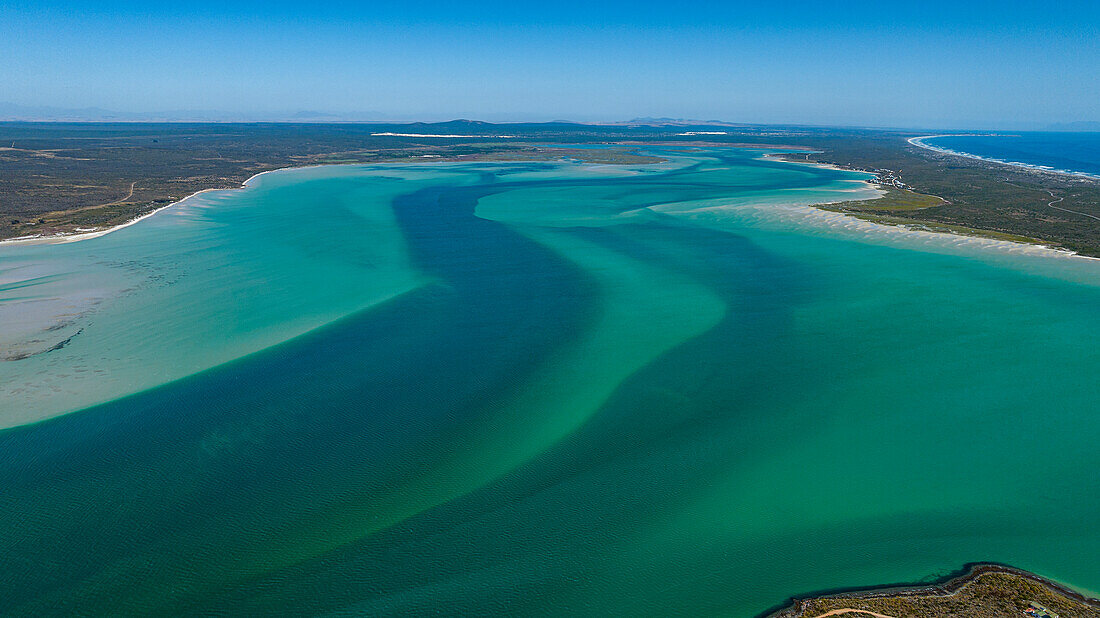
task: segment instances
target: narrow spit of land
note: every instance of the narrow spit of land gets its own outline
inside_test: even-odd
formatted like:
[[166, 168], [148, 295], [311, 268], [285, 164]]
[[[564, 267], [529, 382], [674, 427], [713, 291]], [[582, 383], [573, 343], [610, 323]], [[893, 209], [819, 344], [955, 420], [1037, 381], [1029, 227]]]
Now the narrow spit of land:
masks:
[[870, 615], [876, 618], [897, 618], [895, 617], [866, 610], [847, 608], [841, 608], [832, 610], [818, 616], [817, 618], [824, 618], [828, 616], [847, 614], [856, 613]]
[[867, 615], [882, 618], [1001, 618], [1018, 616], [1022, 618], [1100, 618], [1100, 600], [1083, 595], [1057, 583], [1029, 572], [998, 564], [981, 563], [968, 566], [964, 573], [936, 584], [908, 587], [881, 588], [827, 595], [805, 599], [795, 599], [790, 606], [770, 614], [768, 618], [821, 618], [844, 614]]
[[[888, 193], [878, 200], [834, 205], [829, 208], [882, 223], [920, 226], [925, 229], [1036, 243], [1067, 249], [1088, 256], [1100, 256], [1100, 228], [1094, 219], [1100, 219], [1100, 180], [1061, 173], [968, 158], [931, 150], [907, 141], [916, 134], [897, 131], [834, 131], [801, 140], [784, 140], [814, 147], [818, 152], [798, 156], [799, 160], [834, 164], [841, 167], [875, 173]], [[1051, 191], [1064, 197], [1058, 208], [1048, 208]]]

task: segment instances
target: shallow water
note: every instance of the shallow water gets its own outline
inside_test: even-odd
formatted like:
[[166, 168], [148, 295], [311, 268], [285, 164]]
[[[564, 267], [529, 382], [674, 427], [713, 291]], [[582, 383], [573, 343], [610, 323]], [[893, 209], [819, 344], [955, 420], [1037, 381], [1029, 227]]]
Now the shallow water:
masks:
[[620, 614], [714, 613], [749, 617], [796, 594], [827, 588], [921, 580], [978, 560], [1004, 561], [1093, 591], [1100, 587], [1098, 398], [1100, 264], [1032, 247], [881, 228], [798, 205], [871, 196], [858, 174], [758, 159], [759, 151], [666, 152], [668, 164], [623, 167], [554, 163], [488, 163], [315, 168], [263, 175], [245, 191], [204, 194], [114, 234], [69, 245], [0, 248], [0, 315], [23, 316], [0, 327], [5, 349], [39, 353], [0, 364], [0, 417], [7, 426], [80, 410], [0, 433], [0, 614], [113, 612]]

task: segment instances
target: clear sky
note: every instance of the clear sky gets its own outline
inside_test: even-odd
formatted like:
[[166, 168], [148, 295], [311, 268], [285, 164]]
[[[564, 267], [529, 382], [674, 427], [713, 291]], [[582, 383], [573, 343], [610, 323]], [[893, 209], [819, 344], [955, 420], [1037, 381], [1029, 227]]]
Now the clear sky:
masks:
[[925, 0], [902, 2], [769, 1], [706, 3], [682, 2], [450, 2], [232, 1], [157, 2], [0, 0], [0, 101], [30, 106], [97, 107], [123, 111], [199, 109], [255, 113], [304, 109], [340, 112], [373, 111], [392, 119], [624, 120], [642, 115], [757, 122], [924, 127], [1009, 127], [1100, 118], [1100, 2]]

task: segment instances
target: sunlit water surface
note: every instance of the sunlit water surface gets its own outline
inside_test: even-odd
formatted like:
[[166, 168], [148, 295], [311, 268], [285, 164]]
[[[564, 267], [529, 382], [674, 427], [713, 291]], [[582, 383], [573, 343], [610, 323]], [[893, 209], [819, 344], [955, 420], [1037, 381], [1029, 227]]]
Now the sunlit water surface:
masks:
[[541, 614], [757, 614], [793, 595], [829, 588], [922, 580], [980, 559], [1010, 563], [1086, 589], [1100, 590], [1100, 340], [1100, 264], [1034, 247], [884, 228], [803, 205], [874, 196], [863, 175], [761, 159], [759, 150], [662, 151], [666, 164], [629, 166], [528, 162], [323, 167], [265, 174], [241, 191], [204, 193], [114, 234], [70, 244], [0, 248], [0, 425], [0, 614], [174, 613]]

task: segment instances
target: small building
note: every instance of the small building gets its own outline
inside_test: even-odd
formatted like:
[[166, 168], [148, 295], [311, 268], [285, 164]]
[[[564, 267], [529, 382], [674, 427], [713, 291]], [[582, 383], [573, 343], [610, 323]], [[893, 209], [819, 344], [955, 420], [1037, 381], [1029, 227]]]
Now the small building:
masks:
[[1036, 618], [1059, 618], [1058, 614], [1050, 611], [1044, 606], [1036, 602], [1029, 602], [1029, 607], [1023, 611], [1025, 616]]

